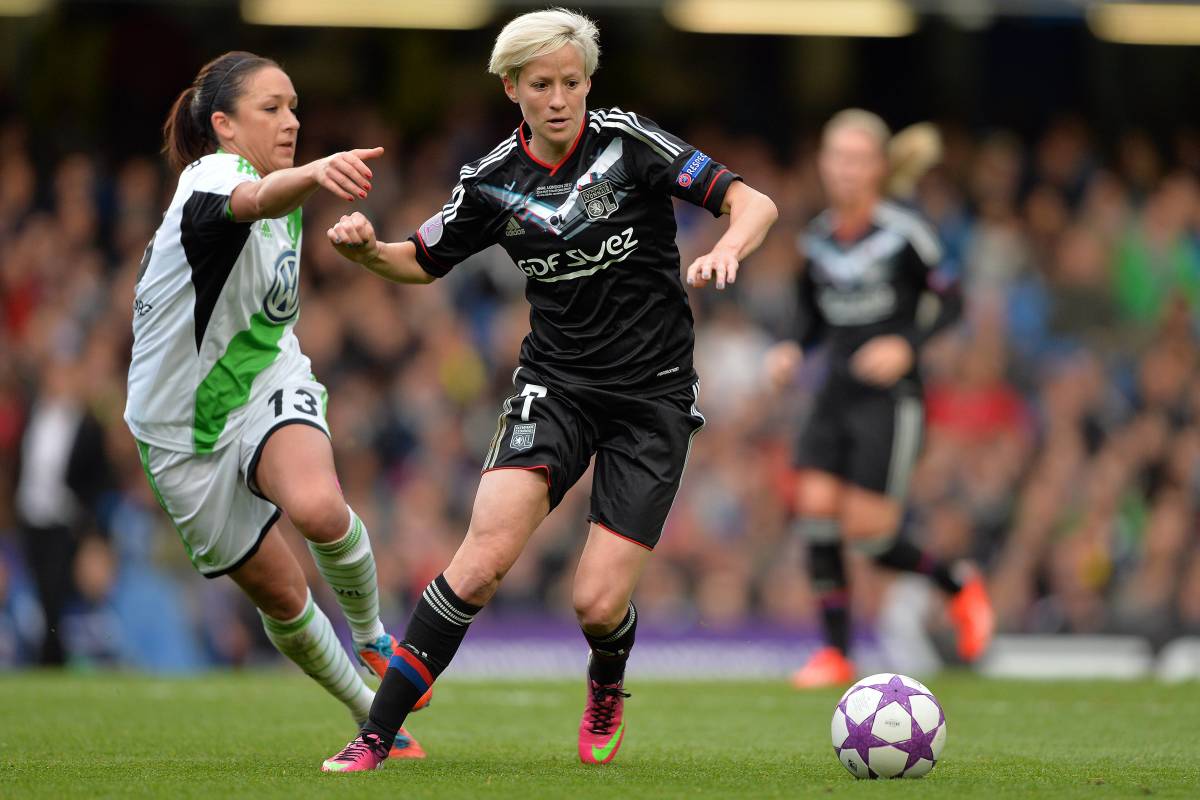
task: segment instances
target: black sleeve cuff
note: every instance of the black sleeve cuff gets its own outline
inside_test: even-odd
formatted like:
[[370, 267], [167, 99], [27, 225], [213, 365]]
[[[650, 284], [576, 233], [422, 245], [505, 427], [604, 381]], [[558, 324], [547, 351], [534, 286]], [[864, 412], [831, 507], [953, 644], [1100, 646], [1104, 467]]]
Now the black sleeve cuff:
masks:
[[703, 207], [710, 211], [714, 217], [722, 216], [722, 208], [727, 190], [734, 182], [743, 180], [741, 176], [726, 168], [722, 168], [711, 178], [702, 202]]
[[418, 230], [407, 238], [414, 244], [416, 252], [416, 260], [425, 272], [435, 278], [443, 277], [450, 271], [451, 267], [443, 265], [430, 254]]

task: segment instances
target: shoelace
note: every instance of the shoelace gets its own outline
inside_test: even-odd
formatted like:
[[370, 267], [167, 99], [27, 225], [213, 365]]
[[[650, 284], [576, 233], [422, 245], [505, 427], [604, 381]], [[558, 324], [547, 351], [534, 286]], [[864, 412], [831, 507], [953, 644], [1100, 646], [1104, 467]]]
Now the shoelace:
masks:
[[593, 704], [591, 710], [592, 723], [591, 732], [597, 735], [605, 735], [609, 733], [612, 726], [613, 718], [616, 712], [616, 698], [629, 698], [631, 695], [623, 691], [620, 685], [599, 685], [592, 688]]
[[360, 736], [346, 746], [333, 760], [339, 762], [353, 762], [368, 751], [379, 757], [384, 757], [386, 754], [378, 737], [373, 734], [365, 734]]

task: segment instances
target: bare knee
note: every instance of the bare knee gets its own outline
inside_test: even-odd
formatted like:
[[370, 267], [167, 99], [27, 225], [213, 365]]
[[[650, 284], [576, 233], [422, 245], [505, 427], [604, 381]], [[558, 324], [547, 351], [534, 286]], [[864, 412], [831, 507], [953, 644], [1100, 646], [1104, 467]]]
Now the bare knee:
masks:
[[902, 518], [903, 508], [899, 503], [888, 496], [862, 490], [856, 490], [849, 493], [843, 506], [840, 518], [841, 531], [847, 540], [873, 542], [881, 541], [886, 542], [895, 536]]
[[308, 596], [306, 587], [297, 587], [282, 583], [274, 583], [254, 588], [253, 591], [247, 589], [248, 594], [259, 609], [270, 618], [281, 621], [291, 620], [304, 613]]
[[495, 594], [509, 567], [494, 553], [484, 548], [469, 548], [463, 547], [457, 554], [443, 574], [447, 582], [456, 595], [465, 602], [481, 607], [487, 604]]
[[834, 517], [842, 503], [843, 485], [841, 480], [830, 474], [814, 470], [802, 470], [798, 477], [797, 510], [801, 515], [809, 517]]
[[312, 489], [290, 499], [284, 508], [293, 524], [308, 540], [316, 542], [332, 542], [344, 537], [349, 527], [349, 512], [344, 499], [335, 486], [319, 489]]
[[573, 599], [576, 616], [581, 627], [590, 634], [603, 634], [611, 631], [621, 623], [627, 613], [629, 604], [629, 599], [602, 588], [577, 584], [574, 591]]

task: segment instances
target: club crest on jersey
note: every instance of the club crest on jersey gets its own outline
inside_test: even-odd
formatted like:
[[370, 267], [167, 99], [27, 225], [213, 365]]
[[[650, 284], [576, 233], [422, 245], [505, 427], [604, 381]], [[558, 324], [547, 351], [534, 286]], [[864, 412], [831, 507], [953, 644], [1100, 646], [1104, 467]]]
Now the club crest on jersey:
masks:
[[294, 318], [298, 312], [299, 304], [298, 260], [295, 250], [286, 250], [278, 256], [275, 266], [275, 273], [272, 284], [263, 301], [263, 312], [270, 321], [276, 323], [284, 323]]
[[536, 423], [525, 423], [514, 425], [513, 432], [510, 442], [510, 447], [514, 450], [527, 450], [533, 446], [536, 430]]
[[616, 199], [614, 190], [610, 181], [602, 181], [583, 189], [580, 193], [580, 198], [587, 216], [590, 221], [605, 219], [618, 210], [619, 206]]

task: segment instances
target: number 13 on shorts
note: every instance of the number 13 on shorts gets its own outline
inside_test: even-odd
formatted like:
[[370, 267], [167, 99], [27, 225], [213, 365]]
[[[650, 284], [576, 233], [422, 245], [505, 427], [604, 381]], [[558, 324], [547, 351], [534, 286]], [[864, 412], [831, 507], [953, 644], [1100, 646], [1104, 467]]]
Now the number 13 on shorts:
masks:
[[530, 412], [534, 399], [547, 397], [548, 389], [544, 386], [533, 384], [527, 384], [522, 391], [520, 396], [525, 398], [521, 414], [521, 421], [528, 422], [530, 418]]

